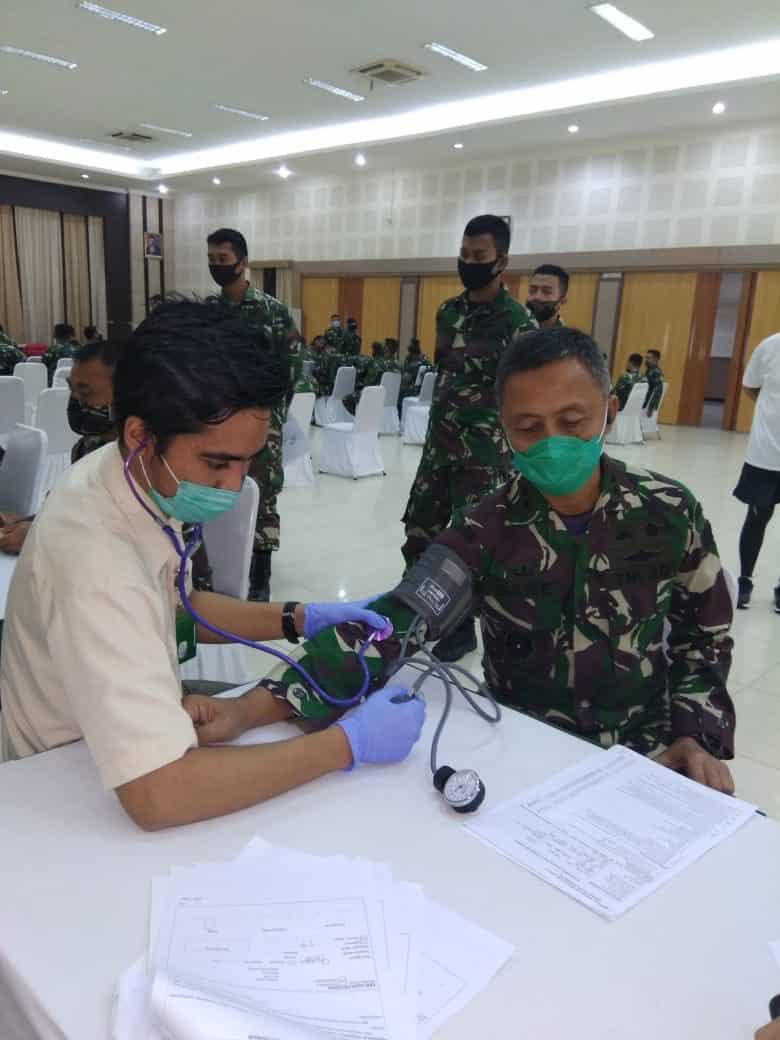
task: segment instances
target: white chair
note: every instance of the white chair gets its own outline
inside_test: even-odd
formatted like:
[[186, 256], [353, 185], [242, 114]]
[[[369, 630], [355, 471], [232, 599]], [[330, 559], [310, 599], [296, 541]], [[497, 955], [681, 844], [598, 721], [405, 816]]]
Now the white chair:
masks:
[[401, 373], [385, 372], [381, 379], [380, 386], [385, 392], [385, 403], [380, 434], [385, 435], [397, 435], [400, 431], [400, 425], [398, 413], [398, 400], [401, 384]]
[[403, 432], [406, 422], [406, 416], [409, 408], [419, 405], [429, 405], [432, 403], [434, 390], [436, 381], [436, 373], [432, 371], [428, 371], [425, 375], [422, 381], [420, 396], [410, 396], [404, 399], [402, 406], [401, 427]]
[[79, 438], [70, 428], [67, 418], [67, 407], [70, 394], [66, 388], [53, 388], [42, 391], [38, 399], [36, 425], [48, 435], [48, 452], [44, 468], [40, 490], [41, 500], [54, 485], [62, 474], [66, 472], [71, 463], [71, 450]]
[[606, 443], [617, 445], [640, 444], [644, 441], [641, 419], [642, 407], [647, 391], [647, 384], [635, 384], [632, 389], [623, 411], [618, 412], [614, 423], [606, 438]]
[[25, 417], [25, 381], [17, 375], [12, 376], [0, 376], [0, 435], [9, 433], [19, 424], [23, 424]]
[[302, 369], [303, 377], [307, 380], [311, 379], [313, 373], [314, 365], [314, 360], [304, 360], [302, 364]]
[[354, 423], [336, 423], [323, 428], [319, 466], [320, 472], [357, 479], [365, 476], [386, 475], [379, 446], [379, 433], [384, 405], [384, 391], [380, 386], [364, 388], [356, 412]]
[[425, 443], [429, 424], [431, 405], [417, 405], [407, 409], [406, 420], [403, 435], [403, 444], [408, 445], [421, 445]]
[[314, 393], [298, 393], [293, 398], [283, 430], [283, 462], [285, 486], [309, 486], [316, 483], [309, 441], [311, 422], [316, 400]]
[[[252, 477], [246, 477], [238, 503], [234, 508], [203, 525], [204, 542], [212, 574], [212, 584], [217, 593], [245, 600], [249, 590], [249, 576], [257, 515], [259, 506], [259, 489]], [[240, 644], [204, 644], [199, 644], [196, 657], [180, 666], [182, 679], [219, 681], [240, 685], [251, 680], [245, 648]]]
[[356, 371], [355, 366], [341, 366], [337, 372], [333, 392], [329, 397], [318, 397], [315, 408], [315, 421], [317, 425], [323, 427], [341, 422], [352, 423], [353, 417], [343, 405], [343, 399], [353, 393], [355, 389]]
[[68, 380], [71, 372], [71, 367], [64, 367], [56, 369], [52, 381], [52, 388], [69, 388]]
[[[641, 415], [641, 428], [644, 436], [653, 435], [660, 439], [659, 421], [658, 421], [661, 408], [668, 389], [668, 382], [663, 382], [661, 399], [657, 409], [652, 416], [648, 416], [643, 409]], [[644, 390], [646, 395], [647, 391], [647, 387], [645, 383]]]
[[24, 381], [24, 388], [25, 422], [29, 425], [34, 425], [36, 405], [40, 394], [48, 386], [48, 374], [45, 366], [38, 362], [19, 362], [14, 368], [14, 375]]
[[22, 516], [29, 516], [35, 512], [40, 496], [40, 482], [47, 450], [47, 434], [42, 430], [20, 424], [8, 435], [5, 454], [0, 470], [0, 510], [15, 513]]
[[64, 357], [59, 359], [58, 359], [55, 370], [56, 371], [63, 368], [71, 368], [74, 363], [74, 359], [71, 357]]

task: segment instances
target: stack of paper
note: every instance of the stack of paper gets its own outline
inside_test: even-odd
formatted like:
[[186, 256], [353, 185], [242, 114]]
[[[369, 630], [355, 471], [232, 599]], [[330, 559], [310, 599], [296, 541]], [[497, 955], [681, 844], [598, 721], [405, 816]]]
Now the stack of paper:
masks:
[[394, 881], [390, 867], [360, 859], [312, 856], [254, 840], [234, 862], [172, 869], [170, 876], [153, 880], [149, 951], [122, 976], [115, 1000], [113, 1030], [114, 1040], [314, 1040], [325, 1036], [354, 1040], [424, 1040], [485, 987], [513, 952], [514, 947], [425, 898], [420, 887]]

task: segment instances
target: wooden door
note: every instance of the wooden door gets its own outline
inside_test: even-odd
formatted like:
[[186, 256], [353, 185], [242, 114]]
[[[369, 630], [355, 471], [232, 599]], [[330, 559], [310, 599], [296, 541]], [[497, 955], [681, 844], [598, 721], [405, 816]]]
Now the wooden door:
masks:
[[335, 278], [304, 277], [302, 283], [303, 334], [309, 344], [314, 337], [324, 332], [330, 324], [331, 315], [337, 312], [339, 297], [339, 280]]

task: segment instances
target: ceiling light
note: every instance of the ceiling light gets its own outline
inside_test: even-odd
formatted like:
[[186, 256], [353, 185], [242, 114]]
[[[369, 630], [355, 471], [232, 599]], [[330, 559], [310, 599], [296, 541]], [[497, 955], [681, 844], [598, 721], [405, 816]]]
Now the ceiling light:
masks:
[[276, 175], [285, 180], [292, 176], [292, 171], [283, 163], [274, 171]]
[[356, 102], [360, 102], [365, 101], [365, 97], [334, 85], [310, 77], [306, 77], [303, 82], [307, 85], [320, 89], [340, 97]]
[[641, 23], [628, 15], [611, 3], [601, 3], [591, 6], [591, 11], [597, 15], [634, 41], [640, 42], [654, 38], [654, 33]]
[[572, 124], [568, 126], [568, 131], [570, 134], [574, 134], [578, 133], [580, 128], [577, 124]]
[[165, 127], [153, 124], [141, 123], [140, 126], [145, 129], [149, 129], [154, 131], [186, 138], [190, 138], [193, 136], [192, 132], [182, 131], [177, 129]]
[[718, 102], [713, 106], [712, 111], [714, 115], [719, 115], [723, 114], [726, 110], [726, 104], [722, 102]]
[[457, 142], [453, 144], [453, 148], [459, 150], [463, 149], [464, 148], [464, 144], [460, 142]]
[[101, 6], [88, 0], [80, 0], [77, 6], [85, 11], [102, 17], [108, 20], [122, 23], [130, 27], [150, 32], [158, 36], [166, 33], [167, 29], [163, 27], [121, 12], [115, 11]]
[[90, 175], [86, 173], [82, 173], [81, 176], [82, 179], [88, 180], [90, 177]]
[[212, 183], [216, 186], [220, 186], [222, 182], [220, 178], [218, 177], [213, 177], [212, 179]]
[[7, 45], [1, 45], [0, 52], [11, 55], [19, 56], [64, 68], [74, 70], [78, 67], [77, 63], [28, 50]]
[[166, 195], [169, 191], [168, 187], [164, 184], [159, 184], [158, 187], [158, 192], [162, 195]]
[[9, 92], [7, 89], [0, 89], [0, 96], [6, 96]]
[[359, 152], [355, 158], [355, 164], [360, 167], [364, 167], [367, 161], [365, 155]]
[[260, 121], [266, 121], [270, 118], [267, 115], [259, 114], [245, 110], [221, 104], [213, 104], [214, 109], [236, 115]]
[[487, 66], [473, 59], [442, 44], [433, 42], [424, 44], [425, 48], [467, 67], [471, 70], [477, 72], [486, 70]]

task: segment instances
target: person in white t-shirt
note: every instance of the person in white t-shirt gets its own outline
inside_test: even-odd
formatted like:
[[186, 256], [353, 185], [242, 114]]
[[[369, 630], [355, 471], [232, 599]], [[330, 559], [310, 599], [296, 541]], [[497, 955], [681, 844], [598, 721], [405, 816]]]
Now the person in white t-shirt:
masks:
[[[780, 499], [780, 332], [766, 339], [754, 350], [743, 377], [743, 390], [756, 404], [745, 462], [733, 495], [748, 506], [748, 512], [740, 537], [740, 567], [738, 607], [745, 610], [749, 605], [753, 589], [753, 572], [763, 541], [766, 528]], [[774, 590], [775, 610], [780, 614], [780, 580]]]

